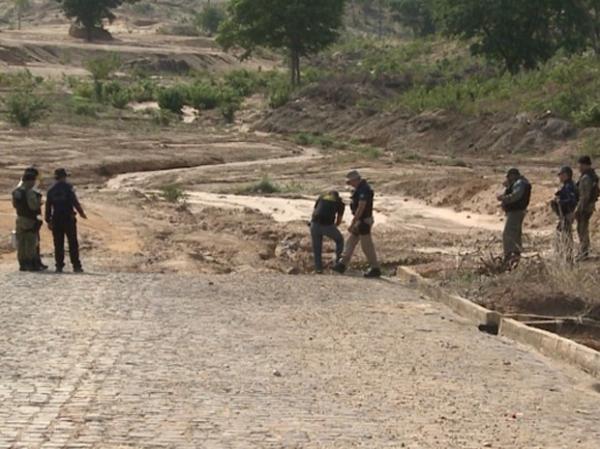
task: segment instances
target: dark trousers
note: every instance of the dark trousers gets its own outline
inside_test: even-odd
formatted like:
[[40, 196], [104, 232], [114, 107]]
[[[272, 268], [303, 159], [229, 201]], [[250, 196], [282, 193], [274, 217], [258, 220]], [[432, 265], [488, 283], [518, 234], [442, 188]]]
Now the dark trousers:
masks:
[[313, 248], [315, 267], [318, 271], [323, 269], [322, 256], [323, 238], [327, 237], [335, 241], [336, 247], [336, 262], [340, 259], [342, 255], [344, 247], [344, 239], [338, 228], [334, 225], [322, 225], [313, 221], [311, 224], [311, 233]]
[[79, 254], [79, 246], [77, 234], [76, 218], [68, 218], [64, 219], [53, 220], [52, 229], [54, 243], [56, 267], [59, 268], [64, 268], [65, 248], [65, 235], [68, 241], [70, 258], [73, 269], [81, 268], [81, 264]]

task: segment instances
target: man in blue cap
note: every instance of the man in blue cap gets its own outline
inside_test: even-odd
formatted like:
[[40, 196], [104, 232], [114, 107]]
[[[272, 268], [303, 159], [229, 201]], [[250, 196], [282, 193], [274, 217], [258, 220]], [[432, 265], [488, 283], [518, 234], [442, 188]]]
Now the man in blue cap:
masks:
[[569, 262], [573, 261], [573, 231], [574, 213], [578, 203], [578, 194], [577, 187], [573, 179], [573, 170], [568, 166], [562, 166], [559, 172], [558, 176], [561, 183], [561, 189], [556, 193], [551, 205], [552, 209], [558, 217], [556, 249], [559, 255]]
[[63, 273], [65, 252], [64, 245], [66, 236], [69, 246], [69, 253], [74, 272], [79, 273], [84, 272], [80, 261], [76, 214], [78, 213], [82, 218], [88, 219], [77, 197], [72, 185], [67, 182], [68, 172], [63, 168], [55, 170], [55, 184], [48, 190], [45, 212], [45, 220], [52, 232], [53, 236], [55, 250], [56, 272]]

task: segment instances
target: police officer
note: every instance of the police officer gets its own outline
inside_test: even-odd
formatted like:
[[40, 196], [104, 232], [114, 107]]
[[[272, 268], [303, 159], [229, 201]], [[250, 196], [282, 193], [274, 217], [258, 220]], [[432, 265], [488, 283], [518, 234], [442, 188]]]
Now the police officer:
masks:
[[319, 197], [315, 205], [311, 222], [311, 234], [314, 256], [315, 272], [322, 275], [323, 271], [322, 255], [323, 237], [327, 237], [335, 241], [336, 249], [336, 263], [340, 261], [344, 248], [344, 239], [338, 228], [342, 223], [345, 210], [345, 205], [337, 191], [332, 191]]
[[365, 179], [363, 179], [358, 171], [354, 170], [346, 175], [347, 184], [353, 188], [351, 208], [353, 215], [353, 219], [349, 229], [350, 235], [347, 240], [344, 254], [341, 261], [333, 269], [341, 274], [345, 272], [351, 260], [359, 241], [370, 265], [370, 270], [363, 275], [368, 278], [377, 278], [381, 277], [381, 271], [371, 233], [374, 222], [373, 216], [374, 196], [374, 191]]
[[32, 170], [26, 170], [19, 185], [12, 193], [12, 202], [17, 214], [16, 222], [17, 254], [20, 271], [41, 271], [42, 267], [39, 258], [39, 231], [42, 223], [38, 218], [41, 213], [42, 197], [40, 193], [35, 190], [37, 178], [37, 172]]
[[[38, 225], [37, 240], [38, 241], [36, 250], [37, 252], [36, 259], [36, 263], [42, 271], [48, 270], [48, 266], [44, 264], [41, 258], [41, 238], [40, 233], [42, 225], [42, 221], [38, 221]], [[38, 169], [34, 166], [29, 166], [25, 171], [25, 173], [29, 173], [33, 174], [36, 178], [36, 183], [39, 183], [40, 173]], [[37, 184], [34, 188], [40, 197], [41, 199], [41, 194], [38, 189]], [[20, 186], [23, 181], [18, 185]], [[40, 213], [41, 216], [41, 210]]]
[[55, 170], [55, 184], [48, 190], [45, 214], [45, 219], [52, 232], [53, 236], [55, 251], [56, 273], [62, 273], [64, 266], [65, 249], [64, 251], [65, 235], [68, 241], [70, 258], [74, 272], [79, 273], [83, 272], [79, 254], [79, 247], [77, 233], [77, 227], [76, 212], [83, 218], [88, 219], [77, 198], [76, 194], [72, 185], [67, 182], [68, 173], [63, 168]]
[[579, 201], [575, 213], [575, 218], [577, 221], [577, 228], [580, 244], [580, 251], [578, 256], [578, 260], [584, 260], [588, 258], [590, 254], [591, 244], [589, 227], [591, 218], [595, 211], [595, 206], [600, 194], [599, 183], [599, 179], [595, 171], [592, 166], [592, 159], [588, 156], [584, 156], [579, 159], [579, 169], [581, 176], [577, 184], [579, 196]]
[[578, 192], [577, 187], [573, 179], [573, 170], [567, 166], [563, 166], [559, 171], [558, 176], [561, 183], [561, 189], [555, 194], [555, 198], [551, 202], [551, 208], [558, 217], [556, 249], [558, 253], [565, 258], [568, 262], [572, 262], [573, 256], [573, 231], [574, 213], [578, 203]]
[[505, 184], [506, 188], [505, 192], [497, 196], [506, 215], [506, 221], [503, 235], [504, 257], [504, 262], [507, 268], [512, 268], [519, 262], [522, 250], [522, 243], [523, 225], [527, 209], [531, 200], [532, 187], [529, 181], [515, 168], [511, 168], [507, 173]]

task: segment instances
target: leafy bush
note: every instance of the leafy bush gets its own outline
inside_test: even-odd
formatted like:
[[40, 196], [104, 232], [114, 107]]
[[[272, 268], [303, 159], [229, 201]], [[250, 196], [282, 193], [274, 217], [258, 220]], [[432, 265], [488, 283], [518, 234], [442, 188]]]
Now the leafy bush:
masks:
[[131, 100], [131, 96], [129, 90], [126, 89], [122, 89], [111, 94], [109, 98], [110, 103], [114, 108], [119, 109], [125, 109]]
[[48, 107], [48, 106], [44, 100], [35, 96], [32, 91], [22, 91], [9, 95], [5, 102], [7, 107], [10, 120], [22, 127], [29, 127], [31, 123], [42, 118]]
[[70, 105], [74, 113], [78, 115], [93, 117], [96, 117], [99, 110], [98, 104], [93, 102], [86, 98], [76, 96], [71, 98], [71, 103]]
[[288, 83], [274, 83], [270, 86], [269, 99], [269, 106], [274, 109], [282, 107], [290, 101], [293, 90], [292, 86]]
[[199, 110], [209, 110], [214, 109], [219, 106], [221, 94], [218, 87], [205, 82], [201, 82], [193, 85], [188, 88], [188, 93], [187, 95], [189, 104], [193, 107]]
[[96, 95], [96, 91], [94, 85], [88, 82], [79, 82], [75, 84], [73, 91], [75, 96], [83, 98], [92, 99]]
[[245, 69], [240, 70], [235, 70], [227, 73], [224, 77], [225, 85], [232, 89], [241, 97], [246, 97], [253, 94], [261, 87], [265, 87], [266, 84], [259, 74]]
[[205, 5], [202, 11], [197, 15], [196, 20], [196, 24], [199, 29], [211, 35], [217, 32], [221, 23], [225, 17], [224, 11], [220, 7], [212, 5]]
[[166, 88], [161, 90], [158, 95], [158, 99], [159, 107], [164, 110], [170, 111], [177, 114], [181, 114], [182, 110], [186, 103], [186, 93], [180, 86], [174, 86], [176, 87]]
[[228, 102], [220, 105], [220, 110], [223, 117], [227, 123], [233, 123], [235, 120], [235, 115], [238, 110], [240, 106], [239, 103], [233, 102]]
[[158, 89], [156, 82], [148, 79], [143, 79], [131, 85], [129, 89], [130, 90], [131, 100], [139, 102], [156, 101], [156, 93]]
[[111, 75], [121, 67], [121, 58], [116, 54], [110, 54], [112, 55], [92, 59], [87, 61], [84, 66], [92, 75], [93, 79], [96, 81], [103, 81], [109, 79]]

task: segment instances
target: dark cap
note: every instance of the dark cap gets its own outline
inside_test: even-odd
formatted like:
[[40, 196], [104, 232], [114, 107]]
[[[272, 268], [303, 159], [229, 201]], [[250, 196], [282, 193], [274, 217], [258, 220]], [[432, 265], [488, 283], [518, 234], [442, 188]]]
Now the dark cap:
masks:
[[39, 177], [39, 171], [36, 167], [32, 166], [30, 166], [25, 169], [24, 174], [27, 174], [35, 176], [36, 178]]
[[60, 168], [56, 170], [55, 169], [54, 175], [55, 179], [60, 179], [68, 177], [69, 175], [65, 169], [64, 168]]
[[37, 175], [33, 172], [29, 171], [25, 171], [25, 172], [22, 177], [22, 181], [25, 182], [36, 181], [37, 179]]
[[559, 171], [558, 174], [559, 175], [566, 174], [570, 177], [574, 176], [573, 175], [573, 171], [571, 167], [567, 166], [562, 166]]
[[507, 177], [514, 176], [520, 177], [521, 175], [520, 171], [516, 168], [510, 168], [507, 173]]
[[578, 161], [579, 164], [591, 166], [592, 165], [592, 161], [590, 157], [591, 156], [583, 156], [579, 158]]

